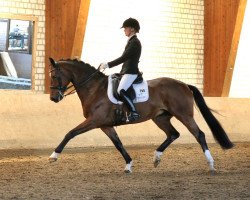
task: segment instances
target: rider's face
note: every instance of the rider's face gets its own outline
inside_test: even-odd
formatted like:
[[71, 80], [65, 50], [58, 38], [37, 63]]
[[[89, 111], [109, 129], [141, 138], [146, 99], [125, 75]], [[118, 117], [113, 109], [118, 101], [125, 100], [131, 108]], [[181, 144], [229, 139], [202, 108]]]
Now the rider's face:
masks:
[[124, 27], [124, 31], [126, 36], [128, 37], [131, 36], [134, 32], [134, 28], [128, 27]]

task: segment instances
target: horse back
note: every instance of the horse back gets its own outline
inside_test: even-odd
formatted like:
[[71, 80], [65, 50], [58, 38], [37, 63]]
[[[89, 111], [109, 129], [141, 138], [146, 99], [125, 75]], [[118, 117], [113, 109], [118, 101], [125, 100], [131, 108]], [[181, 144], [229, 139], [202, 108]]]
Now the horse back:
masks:
[[167, 91], [172, 93], [173, 94], [172, 92], [176, 91], [176, 93], [183, 92], [185, 92], [190, 93], [191, 91], [186, 83], [183, 82], [172, 78], [166, 77], [160, 77], [162, 78], [151, 79], [153, 80], [148, 80], [148, 84], [150, 88], [150, 90], [156, 90], [158, 92], [164, 91], [165, 92]]
[[150, 101], [155, 103], [157, 107], [163, 105], [168, 111], [172, 110], [174, 113], [178, 110], [187, 110], [187, 112], [192, 112], [193, 108], [193, 103], [194, 103], [192, 91], [189, 88], [187, 84], [178, 80], [166, 77], [162, 77], [162, 78], [153, 79], [148, 81], [150, 100]]

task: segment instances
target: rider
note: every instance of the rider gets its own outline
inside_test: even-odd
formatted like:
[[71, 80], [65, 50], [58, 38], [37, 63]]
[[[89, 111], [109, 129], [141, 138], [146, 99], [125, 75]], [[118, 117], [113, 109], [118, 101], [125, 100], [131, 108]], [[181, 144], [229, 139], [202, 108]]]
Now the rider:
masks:
[[141, 44], [136, 34], [137, 33], [139, 32], [140, 28], [139, 22], [135, 19], [133, 18], [129, 18], [124, 21], [122, 27], [120, 28], [124, 28], [125, 35], [128, 37], [128, 41], [125, 47], [125, 49], [122, 55], [118, 58], [110, 62], [101, 64], [100, 69], [102, 69], [111, 68], [120, 64], [123, 63], [120, 73], [122, 76], [122, 78], [118, 87], [117, 91], [120, 96], [122, 100], [126, 105], [130, 111], [130, 115], [129, 113], [128, 118], [131, 122], [139, 118], [140, 116], [137, 112], [135, 107], [132, 101], [127, 93], [127, 89], [130, 87], [137, 77], [139, 73], [138, 65], [140, 56], [141, 54]]

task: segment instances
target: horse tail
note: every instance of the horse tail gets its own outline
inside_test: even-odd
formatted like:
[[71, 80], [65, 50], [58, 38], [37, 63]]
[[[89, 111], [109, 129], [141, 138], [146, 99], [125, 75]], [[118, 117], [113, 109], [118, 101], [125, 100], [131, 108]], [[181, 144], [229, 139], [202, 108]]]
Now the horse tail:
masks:
[[228, 137], [225, 131], [219, 122], [212, 113], [210, 109], [207, 105], [202, 95], [198, 89], [194, 86], [190, 85], [188, 85], [189, 89], [193, 92], [194, 99], [196, 104], [201, 112], [202, 115], [209, 127], [215, 139], [220, 145], [221, 147], [225, 149], [229, 149], [233, 147], [233, 144]]

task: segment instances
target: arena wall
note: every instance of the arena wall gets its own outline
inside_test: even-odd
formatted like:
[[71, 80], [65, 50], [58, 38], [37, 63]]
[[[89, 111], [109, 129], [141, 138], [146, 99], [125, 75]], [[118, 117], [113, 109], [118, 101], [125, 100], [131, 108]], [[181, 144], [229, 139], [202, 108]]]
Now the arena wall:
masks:
[[[36, 94], [29, 92], [20, 92], [6, 91], [0, 94], [0, 122], [1, 126], [0, 133], [0, 149], [21, 148], [53, 148], [57, 146], [67, 132], [83, 121], [82, 110], [80, 102], [76, 94], [69, 96], [61, 102], [56, 104], [49, 100], [49, 95], [45, 94]], [[250, 99], [222, 98], [211, 97], [206, 99], [208, 105], [220, 113], [215, 115], [223, 125], [229, 136], [234, 142], [249, 141], [250, 131]], [[135, 125], [129, 125], [118, 127], [116, 129], [124, 145], [154, 145], [159, 144], [165, 139], [165, 135], [151, 120], [147, 122]], [[111, 146], [113, 145], [104, 133], [97, 129], [81, 135], [73, 139], [66, 147], [84, 147]], [[196, 141], [186, 128], [181, 125], [177, 120], [173, 119], [173, 123], [182, 136], [174, 143], [195, 143]], [[195, 108], [195, 117], [200, 127], [205, 133], [209, 143], [215, 142], [207, 126], [200, 113]]]
[[[196, 86], [203, 92], [203, 87], [204, 37], [204, 0], [156, 0], [152, 1], [136, 0], [138, 1], [130, 0], [125, 1], [109, 0], [108, 2], [100, 0], [91, 0], [88, 17], [86, 32], [84, 39], [81, 59], [97, 67], [102, 62], [108, 62], [115, 59], [121, 55], [126, 44], [127, 40], [121, 27], [124, 20], [130, 17], [136, 18], [140, 23], [141, 28], [139, 33], [137, 34], [142, 44], [142, 53], [139, 64], [139, 68], [146, 79], [152, 79], [158, 77], [165, 76], [177, 79]], [[111, 73], [120, 71], [119, 66], [105, 71], [105, 73]]]
[[[123, 20], [128, 17], [137, 17], [142, 23], [142, 28], [140, 38], [143, 43], [143, 53], [140, 65], [145, 77], [151, 77], [167, 76], [175, 78], [197, 86], [202, 92], [203, 88], [203, 69], [204, 17], [204, 0], [171, 0], [165, 1], [161, 0], [153, 1], [120, 1], [112, 0], [108, 2], [97, 0], [91, 0], [90, 11], [86, 36], [84, 43], [83, 56], [83, 60], [97, 67], [101, 62], [108, 61], [119, 56], [123, 49], [125, 40], [119, 29]], [[38, 26], [34, 70], [34, 76], [32, 80], [34, 91], [40, 93], [46, 91], [45, 80], [45, 72], [48, 71], [48, 59], [45, 60], [45, 14], [50, 8], [47, 0], [0, 0], [0, 13], [24, 16], [33, 16], [37, 17]], [[62, 21], [66, 15], [60, 9], [56, 19], [53, 18], [57, 24], [62, 24], [58, 28], [66, 29], [62, 36], [58, 37], [58, 33], [54, 33], [47, 38], [52, 37], [57, 41], [47, 47], [46, 51], [51, 48], [56, 51], [62, 51], [62, 54], [55, 57], [66, 58], [64, 50], [69, 49], [69, 45], [65, 45], [72, 41], [72, 37], [65, 36], [67, 29], [63, 25], [67, 24], [66, 20]], [[80, 1], [69, 1], [77, 7]], [[64, 5], [58, 5], [59, 8], [64, 7]], [[52, 54], [47, 56], [54, 56], [54, 50]], [[93, 24], [93, 20], [99, 24]], [[101, 37], [95, 34], [100, 33]], [[74, 12], [71, 17], [76, 15]], [[94, 31], [91, 29], [94, 25]], [[110, 52], [115, 54], [109, 54]]]

